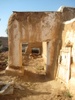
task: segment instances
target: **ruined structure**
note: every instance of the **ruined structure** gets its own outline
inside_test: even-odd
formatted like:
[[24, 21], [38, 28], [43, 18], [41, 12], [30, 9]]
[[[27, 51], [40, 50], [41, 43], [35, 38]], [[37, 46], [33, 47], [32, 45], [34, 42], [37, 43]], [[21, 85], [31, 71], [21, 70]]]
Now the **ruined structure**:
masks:
[[[18, 12], [14, 11], [9, 20], [8, 25], [8, 33], [9, 41], [8, 39], [9, 47], [9, 61], [7, 69], [6, 67], [6, 72], [7, 74], [22, 75], [24, 74], [24, 69], [22, 65], [22, 43], [36, 43], [37, 45], [37, 42], [43, 43], [43, 56], [46, 60], [47, 57], [46, 65], [47, 64], [46, 68], [46, 72], [47, 76], [51, 76], [49, 77], [53, 79], [57, 76], [56, 75], [58, 67], [58, 58], [60, 54], [60, 50], [64, 47], [65, 47], [70, 44], [72, 45], [69, 47], [73, 47], [72, 51], [74, 51], [75, 49], [74, 45], [75, 45], [73, 41], [69, 41], [69, 37], [69, 33], [73, 33], [70, 36], [74, 37], [73, 35], [75, 34], [74, 27], [75, 25], [74, 20], [70, 23], [72, 24], [65, 24], [68, 22], [64, 22], [73, 19], [75, 16], [75, 8], [65, 7], [61, 7], [58, 11], [54, 12]], [[46, 49], [46, 50], [44, 49], [45, 47]], [[75, 62], [74, 59], [73, 62]], [[47, 56], [46, 54], [47, 51]]]
[[[30, 55], [34, 50], [38, 50], [38, 54], [40, 54], [41, 56], [42, 52], [42, 43], [40, 42], [35, 43], [37, 42], [33, 43], [24, 43], [25, 46], [26, 44], [26, 48], [24, 48], [24, 50], [25, 54], [26, 54]], [[22, 47], [23, 49], [23, 46]]]

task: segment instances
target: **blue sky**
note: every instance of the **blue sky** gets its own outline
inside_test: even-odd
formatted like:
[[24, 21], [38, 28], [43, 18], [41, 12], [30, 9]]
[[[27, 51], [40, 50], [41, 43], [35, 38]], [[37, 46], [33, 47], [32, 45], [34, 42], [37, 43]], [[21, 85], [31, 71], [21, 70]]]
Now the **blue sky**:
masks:
[[0, 0], [0, 20], [1, 18], [0, 23], [0, 36], [7, 36], [6, 32], [5, 31], [7, 27], [8, 21], [9, 18], [12, 13], [12, 11], [54, 11], [59, 10], [57, 9], [61, 6], [66, 6], [75, 7], [75, 0]]

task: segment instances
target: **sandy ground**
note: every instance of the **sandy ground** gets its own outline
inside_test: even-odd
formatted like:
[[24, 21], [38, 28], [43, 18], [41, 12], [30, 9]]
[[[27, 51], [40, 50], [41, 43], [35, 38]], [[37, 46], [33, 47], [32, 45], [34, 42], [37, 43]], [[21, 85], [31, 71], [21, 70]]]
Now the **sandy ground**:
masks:
[[[37, 59], [36, 56], [31, 57], [27, 59], [27, 57], [23, 56], [23, 65], [25, 69], [25, 72], [23, 77], [16, 76], [12, 77], [14, 76], [7, 76], [5, 73], [5, 69], [7, 65], [7, 59], [8, 59], [7, 57], [8, 53], [7, 52], [5, 53], [0, 54], [0, 63], [1, 62], [3, 63], [3, 60], [1, 60], [3, 57], [4, 61], [5, 59], [6, 65], [3, 65], [1, 63], [0, 64], [1, 67], [0, 68], [1, 69], [0, 72], [0, 81], [7, 82], [12, 82], [13, 80], [14, 84], [14, 91], [12, 95], [0, 95], [0, 100], [75, 100], [69, 91], [62, 82], [60, 82], [57, 80], [50, 80], [50, 79], [46, 77], [45, 73], [45, 69], [44, 71], [46, 65], [45, 64], [42, 57], [40, 55]], [[2, 66], [3, 66], [3, 70], [2, 67]]]

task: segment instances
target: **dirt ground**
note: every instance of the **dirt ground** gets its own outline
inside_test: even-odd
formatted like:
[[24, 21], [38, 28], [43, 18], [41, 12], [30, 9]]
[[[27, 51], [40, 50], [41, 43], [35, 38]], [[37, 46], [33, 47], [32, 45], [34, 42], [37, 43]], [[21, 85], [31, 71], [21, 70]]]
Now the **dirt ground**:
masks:
[[12, 82], [13, 80], [14, 84], [14, 91], [12, 95], [0, 95], [0, 100], [75, 100], [69, 91], [61, 81], [60, 83], [57, 79], [55, 80], [51, 80], [48, 78], [47, 77], [45, 73], [45, 66], [46, 66], [44, 62], [42, 57], [40, 56], [39, 55], [36, 59], [36, 56], [30, 56], [28, 59], [24, 54], [23, 57], [23, 65], [25, 69], [25, 72], [23, 77], [15, 76], [7, 76], [5, 73], [5, 69], [7, 65], [8, 58], [7, 55], [8, 57], [8, 52], [3, 52], [5, 53], [0, 53], [0, 81], [2, 81], [6, 83], [7, 82]]

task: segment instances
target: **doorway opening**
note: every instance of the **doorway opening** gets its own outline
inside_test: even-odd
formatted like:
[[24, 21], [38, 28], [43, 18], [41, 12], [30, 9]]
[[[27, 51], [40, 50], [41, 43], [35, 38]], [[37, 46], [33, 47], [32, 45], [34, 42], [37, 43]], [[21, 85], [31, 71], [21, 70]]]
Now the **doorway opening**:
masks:
[[45, 51], [45, 48], [43, 46], [44, 43], [38, 42], [40, 43], [23, 43], [22, 46], [22, 66], [24, 66], [25, 70], [27, 70], [34, 73], [34, 72], [40, 74], [46, 74], [46, 62], [43, 56], [43, 53], [48, 51], [46, 51], [47, 49], [47, 47]]

